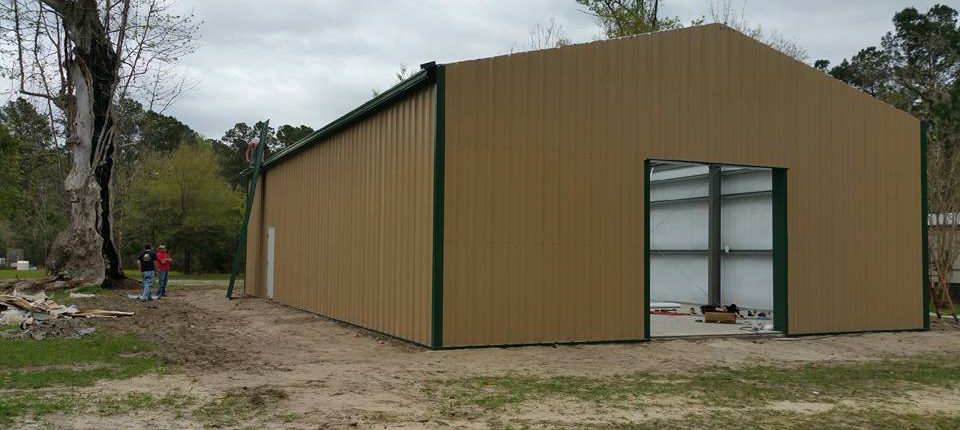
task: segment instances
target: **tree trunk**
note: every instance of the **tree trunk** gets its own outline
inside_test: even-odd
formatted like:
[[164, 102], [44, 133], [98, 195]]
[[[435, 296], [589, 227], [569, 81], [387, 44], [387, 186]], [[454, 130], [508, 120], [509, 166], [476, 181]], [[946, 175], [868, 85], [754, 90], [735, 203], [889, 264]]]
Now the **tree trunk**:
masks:
[[192, 259], [192, 253], [191, 246], [187, 245], [185, 248], [183, 271], [183, 273], [189, 274], [192, 273], [191, 261]]
[[56, 277], [109, 286], [124, 279], [119, 253], [112, 235], [112, 180], [116, 150], [114, 139], [114, 123], [111, 116], [119, 59], [99, 19], [95, 0], [81, 0], [62, 14], [64, 29], [74, 46], [72, 54], [65, 61], [68, 83], [74, 93], [64, 97], [63, 103], [67, 119], [67, 143], [73, 154], [71, 170], [64, 183], [71, 205], [69, 226], [57, 237], [47, 259], [47, 266]]

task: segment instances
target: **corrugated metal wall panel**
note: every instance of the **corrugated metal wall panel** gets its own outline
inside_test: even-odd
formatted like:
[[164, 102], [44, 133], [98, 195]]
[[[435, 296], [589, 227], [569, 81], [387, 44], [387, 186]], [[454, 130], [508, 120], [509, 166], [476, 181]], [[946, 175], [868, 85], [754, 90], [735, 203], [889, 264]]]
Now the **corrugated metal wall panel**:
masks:
[[263, 207], [262, 203], [263, 197], [262, 186], [266, 178], [264, 171], [256, 185], [254, 201], [251, 211], [246, 239], [246, 249], [243, 293], [254, 296], [265, 296], [265, 291], [263, 280], [263, 265], [258, 262], [265, 261], [265, 256], [261, 254], [263, 250], [260, 243], [265, 243], [265, 231], [262, 227], [263, 217]]
[[[251, 222], [250, 238], [259, 237], [260, 243], [248, 238], [248, 273], [258, 273], [265, 265], [265, 231], [270, 226], [276, 226], [275, 299], [280, 302], [423, 344], [430, 344], [432, 216], [435, 85], [408, 97], [268, 170], [264, 198], [262, 223]], [[264, 295], [263, 275], [259, 275], [255, 294]]]
[[444, 346], [643, 338], [643, 160], [667, 159], [788, 168], [789, 325], [792, 333], [921, 328], [921, 291], [918, 120], [722, 26], [715, 25], [447, 65], [444, 314]]

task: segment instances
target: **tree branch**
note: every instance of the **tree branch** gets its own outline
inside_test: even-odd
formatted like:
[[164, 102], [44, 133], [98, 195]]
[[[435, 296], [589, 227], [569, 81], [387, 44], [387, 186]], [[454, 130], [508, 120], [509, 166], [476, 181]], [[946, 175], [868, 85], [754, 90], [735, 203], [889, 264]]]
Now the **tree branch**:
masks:
[[52, 9], [57, 13], [63, 17], [67, 16], [72, 12], [73, 4], [68, 2], [64, 0], [40, 0], [40, 2], [46, 5]]

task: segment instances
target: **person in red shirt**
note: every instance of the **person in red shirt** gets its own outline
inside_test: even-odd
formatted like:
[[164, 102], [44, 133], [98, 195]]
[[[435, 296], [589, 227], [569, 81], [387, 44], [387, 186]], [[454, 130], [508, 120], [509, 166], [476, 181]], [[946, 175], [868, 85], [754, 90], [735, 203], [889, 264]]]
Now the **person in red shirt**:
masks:
[[156, 255], [156, 259], [158, 275], [158, 286], [157, 297], [166, 297], [166, 288], [168, 280], [168, 274], [173, 260], [167, 250], [165, 245], [161, 244], [158, 248]]

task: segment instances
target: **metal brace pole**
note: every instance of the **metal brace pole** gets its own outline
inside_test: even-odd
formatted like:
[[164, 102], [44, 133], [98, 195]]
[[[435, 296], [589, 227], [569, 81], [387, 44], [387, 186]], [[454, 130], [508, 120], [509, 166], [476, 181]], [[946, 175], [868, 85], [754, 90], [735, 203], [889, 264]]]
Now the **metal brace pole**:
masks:
[[721, 306], [721, 300], [721, 186], [721, 167], [716, 165], [710, 165], [708, 178], [709, 182], [708, 239], [708, 293], [709, 303], [714, 306]]
[[267, 145], [267, 132], [269, 128], [269, 119], [265, 121], [259, 137], [259, 144], [254, 152], [252, 160], [252, 169], [249, 180], [244, 214], [236, 249], [231, 275], [226, 294], [226, 299], [231, 299], [236, 280], [242, 260], [245, 256], [247, 232], [249, 221], [256, 192], [256, 185], [259, 178], [260, 169], [263, 159], [264, 150]]

